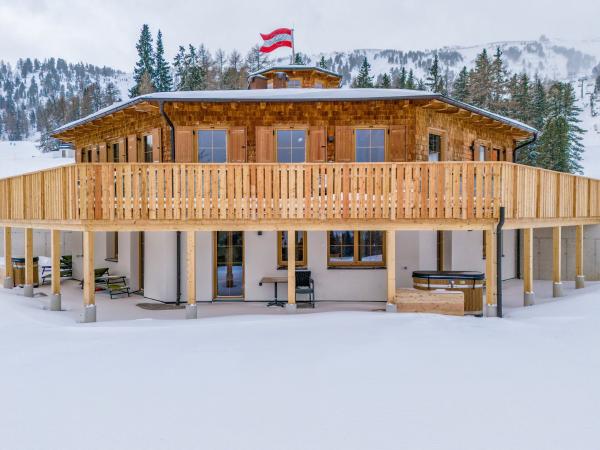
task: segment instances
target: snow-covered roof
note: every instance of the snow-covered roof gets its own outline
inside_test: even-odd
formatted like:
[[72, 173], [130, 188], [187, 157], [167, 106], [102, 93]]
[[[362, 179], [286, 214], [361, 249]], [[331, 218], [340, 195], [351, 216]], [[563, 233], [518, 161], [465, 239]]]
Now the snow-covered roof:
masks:
[[336, 89], [288, 88], [284, 89], [225, 90], [163, 92], [147, 94], [120, 102], [114, 104], [85, 117], [66, 124], [53, 131], [54, 136], [73, 128], [143, 102], [204, 102], [208, 103], [231, 102], [300, 102], [357, 101], [422, 100], [437, 100], [490, 118], [530, 133], [537, 133], [536, 129], [519, 121], [497, 114], [433, 92], [403, 89], [386, 89], [370, 88]]
[[307, 71], [312, 70], [321, 72], [338, 78], [342, 78], [342, 75], [327, 69], [318, 66], [314, 66], [294, 64], [290, 64], [286, 65], [279, 65], [266, 68], [259, 70], [249, 74], [249, 77], [255, 76], [274, 71], [301, 71], [305, 70]]

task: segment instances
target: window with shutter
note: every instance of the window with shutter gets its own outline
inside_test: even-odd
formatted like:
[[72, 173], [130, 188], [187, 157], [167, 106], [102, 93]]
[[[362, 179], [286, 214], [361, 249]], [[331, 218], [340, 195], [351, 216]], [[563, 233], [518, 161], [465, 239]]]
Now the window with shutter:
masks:
[[256, 128], [256, 163], [269, 163], [276, 162], [274, 147], [274, 129], [271, 127], [263, 127], [261, 126]]
[[138, 137], [134, 134], [127, 136], [127, 161], [130, 162], [138, 162], [139, 158], [138, 157], [137, 138]]
[[348, 126], [335, 126], [335, 158], [336, 162], [350, 162], [354, 161], [353, 132], [352, 127]]
[[390, 126], [389, 131], [388, 160], [392, 162], [404, 162], [408, 161], [407, 131], [407, 127], [404, 125], [399, 125], [395, 126]]
[[178, 162], [187, 163], [194, 162], [194, 138], [192, 129], [177, 128], [175, 132], [175, 161]]
[[161, 162], [162, 158], [161, 151], [162, 148], [161, 143], [161, 128], [156, 129], [152, 130], [152, 158], [153, 162]]
[[245, 163], [247, 158], [246, 153], [246, 127], [240, 127], [238, 128], [230, 128], [229, 133], [229, 141], [228, 158], [229, 162], [236, 163]]
[[307, 154], [307, 162], [326, 162], [327, 158], [327, 144], [326, 127], [310, 127], [309, 130], [309, 144]]

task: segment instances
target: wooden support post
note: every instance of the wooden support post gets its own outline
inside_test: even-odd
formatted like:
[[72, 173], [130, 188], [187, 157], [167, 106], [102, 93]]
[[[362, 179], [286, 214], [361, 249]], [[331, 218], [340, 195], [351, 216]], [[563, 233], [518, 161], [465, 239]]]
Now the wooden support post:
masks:
[[186, 264], [187, 286], [187, 294], [186, 298], [187, 302], [186, 309], [186, 319], [197, 319], [196, 288], [196, 238], [195, 231], [188, 231], [186, 234]]
[[576, 289], [580, 289], [585, 287], [584, 264], [584, 225], [577, 225], [576, 228]]
[[60, 230], [51, 230], [51, 287], [50, 310], [55, 311], [61, 311], [61, 291], [60, 287], [61, 271], [61, 266], [60, 262], [61, 258], [61, 251]]
[[14, 279], [12, 263], [12, 231], [11, 227], [4, 227], [4, 250], [5, 272], [5, 277], [3, 287], [7, 289], [10, 289], [14, 287]]
[[524, 306], [529, 306], [535, 304], [535, 296], [533, 288], [533, 228], [526, 228], [523, 233], [524, 239], [523, 265], [524, 273], [523, 283], [524, 293]]
[[24, 231], [24, 240], [25, 250], [24, 254], [25, 258], [25, 273], [24, 292], [24, 296], [29, 297], [33, 297], [33, 286], [34, 282], [33, 263], [33, 228], [26, 228]]
[[388, 230], [386, 233], [386, 253], [387, 275], [387, 296], [386, 311], [392, 312], [396, 312], [396, 302], [395, 298], [396, 294], [396, 261], [395, 257], [396, 247], [395, 230]]
[[83, 291], [84, 309], [82, 319], [84, 323], [96, 321], [95, 288], [94, 259], [94, 232], [90, 231], [83, 231], [83, 276], [84, 286]]
[[561, 238], [562, 230], [560, 226], [556, 226], [558, 227], [553, 227], [552, 235], [553, 245], [553, 297], [561, 297], [563, 293], [561, 277], [562, 268], [561, 261], [562, 245]]
[[496, 230], [495, 227], [485, 231], [486, 235], [485, 241], [486, 249], [486, 293], [487, 315], [493, 317], [497, 315], [497, 301], [496, 278], [497, 273], [496, 248]]
[[288, 301], [286, 307], [289, 311], [294, 311], [296, 308], [296, 289], [295, 282], [296, 260], [296, 241], [295, 230], [288, 230], [287, 235], [288, 253]]

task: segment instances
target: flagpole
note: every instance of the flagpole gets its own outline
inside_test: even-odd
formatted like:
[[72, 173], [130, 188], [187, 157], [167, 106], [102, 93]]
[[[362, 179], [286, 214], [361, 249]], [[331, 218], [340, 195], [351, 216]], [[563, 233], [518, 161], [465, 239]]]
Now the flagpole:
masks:
[[294, 39], [294, 30], [292, 27], [291, 31], [292, 49], [292, 57], [291, 64], [294, 64], [295, 62], [295, 56]]

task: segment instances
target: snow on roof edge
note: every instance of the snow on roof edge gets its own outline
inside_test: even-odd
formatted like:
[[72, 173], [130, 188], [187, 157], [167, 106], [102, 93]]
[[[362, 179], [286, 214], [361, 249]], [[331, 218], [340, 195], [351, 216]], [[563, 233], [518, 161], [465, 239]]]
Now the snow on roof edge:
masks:
[[52, 131], [51, 135], [55, 136], [76, 127], [145, 101], [152, 101], [165, 102], [169, 101], [192, 102], [283, 102], [344, 101], [375, 101], [408, 100], [437, 100], [504, 123], [527, 132], [535, 134], [540, 133], [537, 129], [517, 120], [509, 118], [440, 94], [428, 91], [400, 89], [358, 88], [348, 89], [318, 89], [301, 88], [297, 89], [267, 89], [245, 90], [191, 91], [162, 92], [147, 94], [113, 104], [83, 118], [68, 123]]

